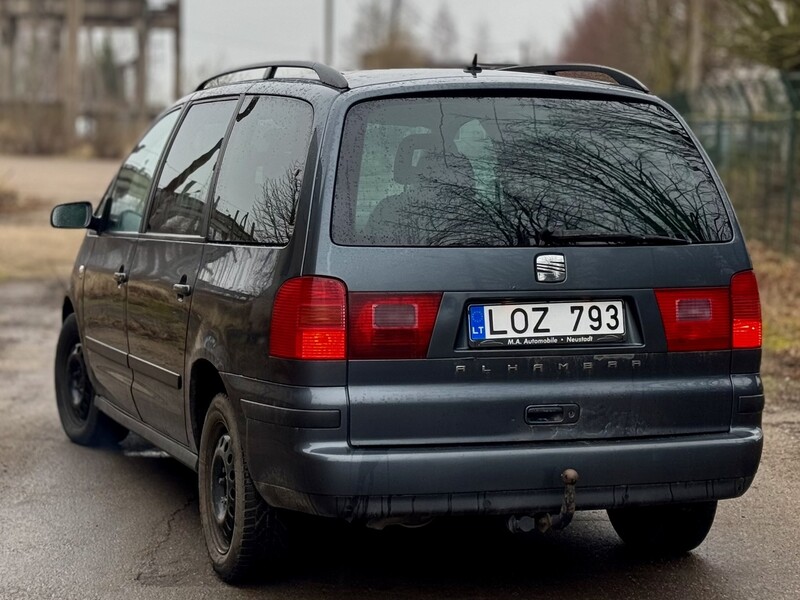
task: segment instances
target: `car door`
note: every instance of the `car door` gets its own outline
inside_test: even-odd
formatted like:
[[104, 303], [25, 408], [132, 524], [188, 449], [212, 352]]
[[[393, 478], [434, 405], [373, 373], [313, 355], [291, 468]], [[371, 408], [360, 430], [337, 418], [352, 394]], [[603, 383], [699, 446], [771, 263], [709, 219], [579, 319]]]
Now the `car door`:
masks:
[[195, 103], [188, 109], [167, 152], [152, 199], [144, 232], [140, 239], [129, 276], [127, 310], [129, 363], [133, 371], [133, 398], [143, 422], [179, 442], [186, 444], [184, 359], [187, 327], [193, 291], [204, 248], [205, 208], [224, 140], [237, 102], [236, 98]]
[[158, 163], [180, 114], [180, 108], [166, 114], [154, 124], [138, 143], [121, 167], [98, 211], [103, 220], [103, 226], [98, 233], [88, 233], [94, 239], [88, 261], [79, 268], [84, 280], [82, 310], [85, 353], [99, 393], [128, 414], [138, 416], [131, 394], [132, 372], [128, 364], [128, 346], [126, 320], [127, 281], [131, 263], [136, 247], [140, 225]]

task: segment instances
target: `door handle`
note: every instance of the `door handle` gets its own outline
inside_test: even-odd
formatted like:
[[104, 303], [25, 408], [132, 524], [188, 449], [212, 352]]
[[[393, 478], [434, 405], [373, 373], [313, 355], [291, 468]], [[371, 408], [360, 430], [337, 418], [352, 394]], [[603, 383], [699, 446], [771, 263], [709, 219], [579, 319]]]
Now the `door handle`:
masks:
[[128, 276], [122, 268], [113, 274], [114, 279], [119, 287], [128, 281]]
[[177, 283], [172, 286], [174, 291], [177, 295], [180, 302], [183, 298], [188, 296], [192, 294], [192, 289], [191, 285], [183, 283]]

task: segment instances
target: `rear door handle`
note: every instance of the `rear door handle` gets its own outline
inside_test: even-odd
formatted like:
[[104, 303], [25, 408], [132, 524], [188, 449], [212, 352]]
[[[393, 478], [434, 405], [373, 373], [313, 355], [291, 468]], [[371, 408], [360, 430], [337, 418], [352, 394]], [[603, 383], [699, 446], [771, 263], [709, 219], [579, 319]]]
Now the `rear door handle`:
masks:
[[191, 295], [192, 289], [191, 285], [183, 283], [177, 283], [172, 286], [174, 291], [177, 295], [179, 300], [181, 300], [185, 297]]

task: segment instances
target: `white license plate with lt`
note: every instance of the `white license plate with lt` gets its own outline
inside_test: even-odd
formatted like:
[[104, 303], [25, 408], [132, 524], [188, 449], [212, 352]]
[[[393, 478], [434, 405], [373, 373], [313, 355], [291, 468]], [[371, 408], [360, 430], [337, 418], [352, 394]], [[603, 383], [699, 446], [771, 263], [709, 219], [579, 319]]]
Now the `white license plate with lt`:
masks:
[[522, 304], [470, 305], [469, 310], [469, 338], [472, 345], [483, 346], [535, 346], [555, 344], [581, 344], [608, 341], [620, 341], [625, 333], [624, 305], [622, 301], [592, 301], [588, 302], [559, 302]]

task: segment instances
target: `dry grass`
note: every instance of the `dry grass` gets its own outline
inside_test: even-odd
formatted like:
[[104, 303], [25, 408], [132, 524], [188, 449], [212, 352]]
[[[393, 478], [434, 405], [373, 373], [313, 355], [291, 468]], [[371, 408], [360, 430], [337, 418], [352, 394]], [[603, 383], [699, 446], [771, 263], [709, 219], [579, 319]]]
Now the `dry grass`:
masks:
[[23, 197], [2, 180], [0, 180], [0, 281], [7, 279], [58, 279], [64, 281], [68, 275], [84, 232], [69, 231], [52, 229], [48, 223], [48, 202], [37, 198]]
[[4, 186], [3, 182], [0, 180], [0, 223], [6, 223], [12, 220], [30, 221], [31, 213], [35, 211], [41, 212], [46, 210], [49, 206], [48, 202], [39, 198], [27, 197], [23, 198], [14, 190]]
[[19, 195], [16, 189], [14, 189], [0, 176], [0, 215], [8, 214], [8, 213], [17, 209], [20, 204]]
[[74, 262], [77, 251], [85, 232], [81, 231], [56, 230], [45, 223], [24, 224], [18, 223], [0, 224], [0, 281], [7, 279], [55, 279], [66, 281]]
[[800, 358], [800, 288], [800, 262], [770, 249], [757, 242], [751, 242], [749, 245], [762, 296], [762, 307], [765, 324], [765, 348], [776, 353], [786, 353], [796, 358]]
[[68, 157], [32, 157], [0, 154], [0, 279], [56, 279], [66, 281], [84, 233], [84, 231], [56, 230], [49, 227], [49, 211], [56, 203], [100, 198], [106, 185], [118, 167], [118, 161], [85, 160]]
[[800, 263], [796, 260], [771, 250], [759, 243], [751, 242], [749, 246], [759, 284], [764, 324], [764, 346], [762, 372], [768, 397], [771, 403], [800, 405]]

